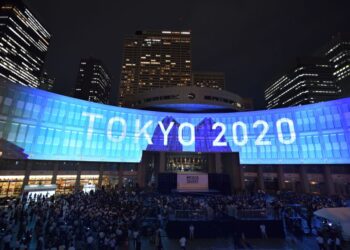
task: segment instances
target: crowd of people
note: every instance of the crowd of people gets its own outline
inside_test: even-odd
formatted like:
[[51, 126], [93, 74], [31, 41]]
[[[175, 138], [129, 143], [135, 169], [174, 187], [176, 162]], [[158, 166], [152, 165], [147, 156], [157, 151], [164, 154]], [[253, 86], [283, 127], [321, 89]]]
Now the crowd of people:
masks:
[[[23, 199], [22, 202], [18, 199], [11, 201], [6, 208], [1, 210], [1, 219], [0, 223], [3, 234], [4, 249], [28, 249], [34, 241], [37, 249], [115, 249], [125, 243], [131, 229], [133, 233], [137, 232], [141, 220], [145, 213], [142, 203], [142, 197], [134, 192], [129, 192], [116, 190], [108, 191], [101, 190], [87, 194], [82, 192], [69, 195], [48, 198], [44, 197], [35, 197], [37, 201]], [[135, 244], [140, 245], [138, 235], [135, 240]]]
[[227, 216], [233, 216], [234, 212], [232, 210], [258, 209], [262, 209], [266, 208], [266, 195], [258, 193], [259, 194], [247, 195], [248, 194], [240, 195], [201, 195], [197, 196], [183, 195], [178, 194], [153, 196], [151, 200], [151, 207], [155, 208], [161, 214], [157, 216], [167, 217], [169, 215], [174, 215], [176, 211], [195, 211], [204, 213], [206, 219], [221, 218]]
[[[285, 220], [287, 227], [295, 236], [300, 237], [305, 234], [314, 235], [318, 245], [321, 250], [332, 249], [341, 249], [341, 230], [337, 225], [333, 225], [326, 220], [319, 218], [315, 218], [314, 213], [316, 211], [323, 208], [342, 207], [347, 205], [344, 200], [337, 196], [324, 196], [312, 194], [298, 194], [290, 192], [288, 193], [282, 193], [276, 197], [280, 205], [283, 207], [284, 211]], [[303, 220], [306, 221], [306, 227], [303, 227]], [[321, 223], [316, 223], [315, 220], [322, 221]], [[314, 224], [322, 224], [317, 227]]]
[[0, 222], [2, 242], [4, 249], [28, 249], [33, 246], [37, 249], [67, 249], [71, 250], [78, 249], [119, 249], [131, 240], [136, 249], [141, 249], [141, 236], [144, 232], [142, 226], [146, 218], [155, 218], [156, 224], [153, 228], [154, 242], [158, 249], [162, 249], [160, 231], [168, 219], [176, 210], [201, 210], [212, 213], [212, 217], [229, 216], [232, 208], [239, 210], [250, 209], [265, 209], [272, 206], [278, 214], [290, 204], [301, 204], [311, 211], [324, 207], [343, 206], [343, 201], [336, 197], [327, 197], [312, 195], [299, 195], [292, 193], [282, 193], [272, 199], [263, 193], [238, 195], [218, 195], [196, 196], [175, 194], [169, 195], [163, 195], [156, 193], [148, 193], [115, 189], [107, 190], [103, 189], [88, 193], [79, 192], [73, 194], [48, 197], [37, 197], [9, 200], [8, 204], [0, 209]]

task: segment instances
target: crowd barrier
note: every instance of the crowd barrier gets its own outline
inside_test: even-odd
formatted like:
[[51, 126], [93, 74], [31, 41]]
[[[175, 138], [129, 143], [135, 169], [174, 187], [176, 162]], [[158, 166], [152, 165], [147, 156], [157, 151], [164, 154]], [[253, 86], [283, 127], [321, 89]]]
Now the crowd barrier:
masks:
[[268, 216], [267, 210], [265, 209], [242, 209], [237, 211], [237, 218], [247, 219], [248, 218], [267, 218]]
[[179, 238], [184, 236], [188, 238], [189, 236], [189, 229], [190, 225], [193, 225], [195, 229], [194, 232], [195, 238], [204, 238], [227, 237], [244, 234], [246, 238], [261, 238], [260, 225], [265, 225], [268, 238], [284, 238], [285, 236], [282, 220], [241, 220], [232, 218], [228, 218], [223, 220], [218, 220], [196, 221], [190, 220], [186, 221], [182, 220], [169, 220], [166, 226], [166, 231], [169, 238]]

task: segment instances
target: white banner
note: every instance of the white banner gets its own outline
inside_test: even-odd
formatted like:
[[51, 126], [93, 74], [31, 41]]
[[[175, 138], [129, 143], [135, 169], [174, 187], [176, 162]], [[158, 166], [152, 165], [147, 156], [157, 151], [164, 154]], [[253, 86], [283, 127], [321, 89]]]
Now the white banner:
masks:
[[177, 176], [177, 190], [182, 191], [207, 191], [208, 189], [208, 174], [204, 173], [178, 173]]

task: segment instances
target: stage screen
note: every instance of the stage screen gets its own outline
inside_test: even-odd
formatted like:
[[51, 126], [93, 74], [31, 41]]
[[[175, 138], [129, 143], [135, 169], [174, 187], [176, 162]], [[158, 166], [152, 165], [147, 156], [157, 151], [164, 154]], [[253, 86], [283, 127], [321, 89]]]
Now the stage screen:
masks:
[[201, 192], [199, 191], [207, 192], [208, 190], [208, 174], [204, 173], [177, 173], [177, 190], [180, 191], [192, 191]]
[[143, 150], [178, 152], [239, 152], [240, 164], [343, 164], [350, 163], [349, 147], [350, 143], [349, 131], [350, 119], [350, 98], [309, 105], [279, 109], [247, 112], [195, 114], [183, 113], [168, 113], [131, 109], [98, 104], [13, 84], [0, 83], [0, 158], [17, 159], [115, 162], [140, 162]]

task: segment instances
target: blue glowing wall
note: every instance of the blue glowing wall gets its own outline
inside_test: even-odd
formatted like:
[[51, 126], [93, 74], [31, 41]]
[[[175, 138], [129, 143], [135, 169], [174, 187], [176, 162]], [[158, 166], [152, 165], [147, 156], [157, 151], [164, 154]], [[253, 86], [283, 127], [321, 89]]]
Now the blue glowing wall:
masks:
[[88, 102], [38, 90], [1, 83], [0, 88], [0, 158], [51, 160], [101, 161], [114, 162], [140, 162], [142, 150], [206, 152], [239, 152], [241, 164], [325, 164], [350, 163], [349, 147], [350, 143], [349, 131], [350, 121], [350, 98], [297, 107], [262, 111], [235, 113], [201, 114], [167, 113], [127, 109]]

